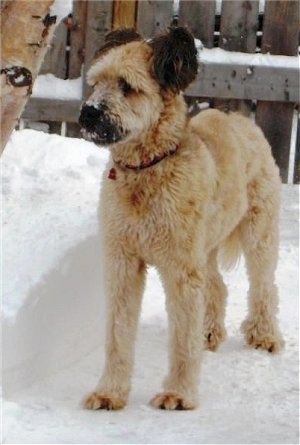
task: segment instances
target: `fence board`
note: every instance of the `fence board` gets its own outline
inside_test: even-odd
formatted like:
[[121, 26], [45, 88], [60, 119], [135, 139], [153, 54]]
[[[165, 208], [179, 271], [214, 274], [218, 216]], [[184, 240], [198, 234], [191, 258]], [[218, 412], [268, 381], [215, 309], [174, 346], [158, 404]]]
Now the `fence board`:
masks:
[[145, 37], [151, 37], [163, 31], [170, 25], [173, 15], [173, 1], [166, 0], [162, 1], [143, 0], [138, 2], [137, 17], [137, 31]]
[[299, 0], [266, 0], [265, 8], [263, 32], [262, 47], [262, 53], [281, 54], [289, 56], [293, 56], [297, 55], [298, 49], [299, 22], [300, 12], [300, 5]]
[[67, 27], [63, 19], [57, 26], [55, 30], [51, 45], [47, 52], [39, 73], [40, 74], [52, 73], [57, 77], [62, 79], [66, 79], [66, 49], [67, 31]]
[[195, 37], [201, 40], [205, 47], [210, 48], [214, 47], [214, 33], [215, 23], [216, 1], [214, 0], [209, 1], [203, 0], [181, 0], [179, 6], [179, 26], [187, 26], [192, 32]]
[[295, 153], [294, 173], [294, 183], [300, 183], [300, 113], [298, 113], [297, 130]]
[[[262, 53], [270, 52], [272, 54], [297, 55], [298, 38], [299, 2], [294, 0], [288, 1], [277, 1], [266, 0], [262, 45]], [[257, 105], [256, 121], [264, 132], [272, 148], [273, 154], [279, 167], [283, 182], [287, 182], [288, 176], [289, 156], [294, 104], [280, 103], [271, 104], [260, 100]]]
[[[255, 0], [238, 1], [232, 0], [227, 0], [222, 2], [220, 30], [219, 45], [220, 48], [230, 51], [249, 52], [255, 52], [256, 46], [256, 33], [258, 25], [259, 1]], [[225, 111], [234, 110], [238, 110], [246, 115], [250, 115], [252, 103], [248, 101], [224, 100], [215, 100], [215, 106]]]
[[86, 73], [90, 66], [96, 52], [103, 44], [105, 35], [111, 30], [113, 13], [113, 1], [98, 0], [96, 1], [87, 1], [87, 21], [88, 25], [86, 28], [85, 51], [84, 78], [83, 94], [84, 98], [88, 97], [91, 92], [91, 88], [85, 83]]
[[87, 9], [87, 2], [80, 0], [73, 0], [73, 26], [71, 30], [70, 43], [70, 49], [69, 72], [69, 78], [72, 79], [79, 77], [81, 75], [81, 71], [82, 65], [84, 61], [84, 55], [85, 37], [86, 31]]
[[259, 2], [258, 0], [237, 1], [235, 0], [223, 0], [222, 8], [219, 43], [219, 46], [224, 49], [230, 51], [235, 51], [253, 53], [256, 49], [256, 34], [258, 26]]
[[134, 28], [136, 20], [136, 10], [137, 4], [136, 0], [114, 0], [113, 17], [113, 29], [124, 28]]
[[81, 101], [79, 100], [68, 100], [67, 102], [63, 102], [58, 99], [36, 98], [32, 97], [27, 103], [22, 115], [22, 118], [34, 121], [49, 121], [72, 122], [78, 122], [79, 112]]

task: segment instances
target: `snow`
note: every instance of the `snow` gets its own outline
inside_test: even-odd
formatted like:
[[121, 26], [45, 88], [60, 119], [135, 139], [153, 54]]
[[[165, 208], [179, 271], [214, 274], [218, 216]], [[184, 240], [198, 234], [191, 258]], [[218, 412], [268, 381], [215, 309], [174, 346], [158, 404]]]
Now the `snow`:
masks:
[[[93, 146], [84, 140], [76, 140], [69, 138], [63, 139], [57, 135], [50, 137], [41, 132], [37, 132], [33, 130], [25, 130], [18, 132], [14, 132], [12, 139], [3, 155], [2, 174], [3, 185], [2, 190], [5, 198], [3, 204], [4, 216], [3, 221], [4, 229], [3, 249], [6, 254], [4, 277], [7, 284], [5, 287], [6, 293], [14, 295], [15, 289], [18, 289], [18, 297], [13, 300], [4, 298], [3, 305], [4, 316], [14, 316], [26, 298], [26, 291], [36, 285], [50, 268], [54, 264], [59, 260], [58, 256], [61, 252], [57, 248], [59, 242], [62, 252], [73, 246], [75, 242], [85, 238], [85, 231], [81, 232], [84, 226], [92, 233], [96, 231], [97, 225], [94, 209], [90, 205], [90, 199], [95, 203], [98, 197], [99, 169], [106, 159], [107, 152], [99, 152], [95, 155]], [[66, 232], [60, 231], [59, 227], [68, 225], [70, 220], [75, 220]], [[68, 196], [68, 200], [74, 204], [68, 206], [68, 213], [62, 196]], [[22, 214], [28, 224], [20, 225], [20, 220], [16, 216]], [[34, 246], [36, 239], [43, 239], [43, 243]], [[82, 181], [84, 177], [85, 188], [77, 187]], [[55, 229], [52, 238], [46, 235]], [[30, 252], [33, 245], [35, 256]], [[48, 255], [43, 255], [46, 248]], [[13, 244], [16, 250], [10, 249]], [[27, 268], [21, 266], [27, 263]]]
[[37, 76], [35, 83], [34, 83], [32, 95], [34, 97], [40, 97], [63, 100], [82, 99], [82, 79], [81, 77], [74, 79], [60, 79], [49, 73], [50, 74], [41, 75]]
[[155, 269], [149, 271], [138, 338], [132, 391], [128, 406], [121, 412], [86, 411], [81, 408], [80, 399], [96, 385], [103, 363], [103, 335], [105, 320], [100, 268], [101, 250], [97, 220], [97, 206], [101, 179], [108, 153], [88, 142], [24, 129], [13, 133], [2, 157], [3, 237], [3, 395], [3, 443], [231, 443], [298, 443], [298, 296], [299, 290], [298, 257], [298, 208], [299, 186], [283, 186], [280, 255], [277, 277], [280, 294], [280, 323], [286, 342], [285, 352], [276, 356], [257, 350], [250, 350], [244, 344], [239, 326], [246, 313], [247, 283], [243, 261], [234, 271], [225, 274], [229, 295], [226, 323], [229, 337], [217, 353], [205, 352], [200, 381], [201, 405], [194, 412], [169, 412], [156, 410], [147, 403], [159, 389], [167, 368], [167, 325], [162, 287]]
[[56, 22], [58, 23], [64, 18], [71, 12], [72, 12], [73, 4], [73, 0], [55, 0], [50, 9], [50, 13], [51, 15], [55, 15], [57, 16], [57, 20]]
[[233, 51], [227, 51], [221, 48], [205, 48], [199, 39], [195, 39], [196, 47], [198, 51], [199, 63], [206, 64], [211, 64], [216, 63], [221, 64], [244, 65], [248, 65], [250, 69], [256, 66], [266, 66], [276, 68], [287, 68], [299, 70], [300, 64], [300, 56], [292, 56], [276, 55], [257, 53], [248, 53]]

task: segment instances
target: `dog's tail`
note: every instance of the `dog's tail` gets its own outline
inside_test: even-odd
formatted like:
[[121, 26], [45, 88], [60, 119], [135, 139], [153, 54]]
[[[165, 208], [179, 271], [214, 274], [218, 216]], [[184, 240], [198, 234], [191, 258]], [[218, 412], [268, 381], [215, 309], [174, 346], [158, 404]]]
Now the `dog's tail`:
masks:
[[234, 268], [238, 265], [242, 252], [242, 247], [241, 243], [240, 238], [239, 228], [236, 228], [226, 239], [221, 245], [218, 252], [218, 257], [219, 263], [222, 269], [228, 271], [232, 270]]

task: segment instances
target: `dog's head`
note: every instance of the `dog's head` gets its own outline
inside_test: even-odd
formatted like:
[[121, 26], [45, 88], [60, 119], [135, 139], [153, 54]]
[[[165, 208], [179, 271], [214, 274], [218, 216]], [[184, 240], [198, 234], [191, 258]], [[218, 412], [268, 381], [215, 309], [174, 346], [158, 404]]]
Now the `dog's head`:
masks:
[[138, 138], [157, 124], [164, 110], [166, 101], [170, 101], [193, 81], [197, 73], [197, 56], [193, 36], [184, 28], [172, 28], [168, 33], [156, 37], [148, 41], [143, 40], [134, 30], [119, 30], [111, 32], [106, 38], [105, 44], [98, 52], [94, 63], [88, 72], [87, 81], [93, 88], [92, 94], [82, 106], [79, 121], [85, 135], [99, 145], [111, 145], [122, 141], [126, 142]]

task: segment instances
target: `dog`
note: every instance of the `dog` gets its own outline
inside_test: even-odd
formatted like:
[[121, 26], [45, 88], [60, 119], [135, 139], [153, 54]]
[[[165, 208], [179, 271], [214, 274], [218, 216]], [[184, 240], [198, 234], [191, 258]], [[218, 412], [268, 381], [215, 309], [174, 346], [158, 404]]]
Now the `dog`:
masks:
[[247, 345], [274, 353], [280, 350], [284, 344], [277, 319], [278, 294], [274, 279], [278, 256], [278, 224], [281, 182], [278, 169], [271, 154], [271, 149], [262, 132], [249, 118], [233, 113], [226, 114], [215, 109], [205, 110], [189, 120], [182, 91], [196, 78], [198, 66], [197, 55], [193, 37], [185, 27], [171, 27], [168, 31], [149, 40], [143, 40], [134, 30], [115, 30], [108, 35], [87, 75], [88, 84], [94, 87], [90, 97], [82, 104], [79, 121], [86, 137], [97, 145], [109, 147], [110, 158], [103, 180], [99, 211], [103, 237], [105, 286], [107, 299], [106, 361], [102, 377], [96, 389], [83, 400], [85, 408], [116, 410], [126, 406], [130, 390], [134, 356], [134, 346], [147, 266], [152, 265], [157, 268], [164, 287], [169, 324], [169, 370], [161, 391], [150, 401], [154, 407], [170, 410], [188, 410], [198, 407], [198, 379], [204, 348], [215, 351], [226, 336], [224, 321], [226, 296], [227, 292], [218, 268], [218, 260], [226, 266], [232, 266], [239, 256], [244, 252], [250, 285], [248, 299], [249, 312], [242, 328]]

